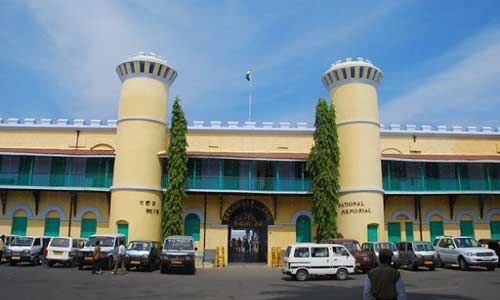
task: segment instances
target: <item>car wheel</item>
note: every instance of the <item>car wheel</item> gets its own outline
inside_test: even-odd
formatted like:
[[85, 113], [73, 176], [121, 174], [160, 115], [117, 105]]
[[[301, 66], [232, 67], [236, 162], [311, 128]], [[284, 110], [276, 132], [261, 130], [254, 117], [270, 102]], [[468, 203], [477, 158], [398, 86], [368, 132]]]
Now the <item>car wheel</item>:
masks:
[[495, 265], [490, 265], [492, 266], [487, 266], [487, 270], [490, 271], [494, 271], [495, 269]]
[[446, 268], [446, 266], [440, 257], [438, 257], [438, 266], [441, 268]]
[[83, 264], [80, 264], [79, 262], [78, 266], [78, 270], [83, 270], [84, 268]]
[[9, 264], [9, 266], [14, 266], [18, 263], [11, 261], [10, 261]]
[[458, 262], [460, 270], [464, 271], [469, 269], [469, 267], [467, 263], [463, 257], [460, 257]]
[[435, 270], [435, 266], [433, 266], [429, 267], [429, 269], [430, 271], [434, 271]]
[[128, 265], [125, 266], [126, 271], [130, 271], [131, 269], [132, 268]]
[[407, 265], [409, 270], [414, 271], [418, 270], [417, 269], [416, 265], [411, 261], [409, 261]]
[[369, 269], [363, 269], [362, 272], [364, 274], [368, 273]]
[[48, 261], [47, 264], [49, 268], [52, 268], [54, 266], [54, 262], [50, 261]]
[[34, 266], [39, 264], [40, 262], [40, 260], [38, 256], [37, 256], [33, 258], [31, 262], [31, 265]]
[[163, 274], [167, 274], [168, 270], [167, 266], [163, 264], [161, 264], [160, 269], [160, 273]]
[[113, 257], [109, 257], [107, 261], [106, 269], [108, 270], [112, 270], [114, 266], [113, 263], [114, 263], [113, 261]]
[[193, 265], [190, 271], [190, 275], [195, 275], [196, 273], [196, 267]]
[[308, 272], [306, 270], [302, 269], [297, 271], [295, 276], [298, 281], [303, 281], [307, 280], [308, 276]]
[[339, 269], [336, 273], [336, 278], [339, 280], [346, 280], [348, 276], [348, 274], [347, 270], [342, 268], [343, 269]]

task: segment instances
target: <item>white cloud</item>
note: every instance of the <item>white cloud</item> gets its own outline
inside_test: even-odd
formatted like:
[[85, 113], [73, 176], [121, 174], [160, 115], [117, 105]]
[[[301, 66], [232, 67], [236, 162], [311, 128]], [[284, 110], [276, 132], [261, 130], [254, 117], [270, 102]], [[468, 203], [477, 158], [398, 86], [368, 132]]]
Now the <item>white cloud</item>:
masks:
[[[183, 99], [186, 112], [198, 116], [203, 114], [220, 113], [221, 108], [234, 114], [245, 116], [247, 86], [243, 78], [247, 66], [253, 63], [254, 69], [268, 69], [259, 80], [259, 99], [263, 102], [272, 101], [270, 95], [293, 94], [292, 88], [281, 93], [271, 88], [285, 79], [278, 74], [289, 72], [290, 65], [296, 64], [301, 58], [344, 43], [358, 36], [372, 24], [392, 11], [398, 5], [385, 5], [362, 14], [358, 10], [341, 15], [345, 19], [320, 20], [302, 20], [304, 25], [299, 32], [288, 32], [281, 35], [269, 34], [274, 30], [286, 27], [287, 22], [304, 15], [304, 8], [309, 6], [279, 4], [262, 9], [258, 16], [245, 5], [232, 2], [216, 5], [202, 3], [198, 5], [183, 2], [145, 1], [120, 2], [102, 1], [27, 1], [26, 5], [45, 36], [43, 57], [34, 57], [36, 64], [44, 63], [47, 82], [52, 82], [54, 88], [61, 89], [61, 99], [53, 99], [52, 103], [59, 106], [61, 111], [70, 117], [99, 118], [115, 118], [117, 112], [120, 82], [114, 71], [116, 65], [131, 54], [140, 51], [151, 51], [163, 55], [178, 72], [179, 76], [172, 89], [172, 96], [180, 95]], [[298, 78], [286, 77], [289, 82], [299, 82]], [[356, 22], [343, 22], [352, 20], [352, 14], [356, 14]], [[267, 95], [261, 94], [268, 89], [273, 90]], [[341, 23], [351, 25], [345, 26], [332, 26]]]
[[381, 106], [382, 122], [411, 123], [419, 123], [426, 122], [430, 123], [443, 122], [465, 125], [464, 123], [474, 122], [480, 124], [493, 124], [498, 122], [498, 117], [487, 119], [493, 111], [500, 111], [499, 83], [500, 79], [500, 28], [481, 33], [464, 42], [462, 46], [447, 53], [439, 59], [448, 61], [449, 65], [441, 71], [425, 78], [417, 78], [421, 83], [417, 88], [397, 98], [390, 100]]

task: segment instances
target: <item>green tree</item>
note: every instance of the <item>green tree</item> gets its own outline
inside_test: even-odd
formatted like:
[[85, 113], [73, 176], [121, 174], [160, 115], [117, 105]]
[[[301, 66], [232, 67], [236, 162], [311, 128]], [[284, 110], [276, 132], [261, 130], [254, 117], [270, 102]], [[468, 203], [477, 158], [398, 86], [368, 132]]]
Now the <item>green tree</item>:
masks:
[[184, 186], [187, 172], [187, 167], [188, 157], [186, 152], [187, 144], [186, 137], [187, 127], [187, 123], [181, 106], [179, 97], [175, 97], [173, 104], [170, 132], [170, 140], [168, 150], [168, 183], [163, 202], [162, 221], [162, 232], [165, 237], [172, 235], [178, 235], [182, 234], [182, 219], [183, 203], [187, 196]]
[[325, 99], [319, 98], [316, 108], [314, 140], [314, 145], [311, 149], [307, 164], [307, 170], [312, 175], [313, 209], [314, 222], [316, 226], [316, 234], [315, 238], [317, 243], [326, 242], [328, 239], [342, 236], [337, 231], [337, 216], [339, 181], [339, 168], [340, 150], [339, 152], [335, 107], [332, 105], [328, 105]]

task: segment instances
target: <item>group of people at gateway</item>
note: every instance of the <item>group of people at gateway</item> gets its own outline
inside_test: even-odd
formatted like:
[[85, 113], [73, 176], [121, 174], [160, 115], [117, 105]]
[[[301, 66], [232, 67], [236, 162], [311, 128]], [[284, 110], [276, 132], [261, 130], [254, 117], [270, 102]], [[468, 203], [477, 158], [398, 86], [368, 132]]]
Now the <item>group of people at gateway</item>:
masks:
[[247, 256], [252, 255], [259, 255], [259, 248], [260, 242], [258, 234], [254, 232], [250, 235], [248, 234], [242, 237], [235, 238], [234, 236], [231, 240], [230, 249], [231, 254], [235, 255], [242, 254]]

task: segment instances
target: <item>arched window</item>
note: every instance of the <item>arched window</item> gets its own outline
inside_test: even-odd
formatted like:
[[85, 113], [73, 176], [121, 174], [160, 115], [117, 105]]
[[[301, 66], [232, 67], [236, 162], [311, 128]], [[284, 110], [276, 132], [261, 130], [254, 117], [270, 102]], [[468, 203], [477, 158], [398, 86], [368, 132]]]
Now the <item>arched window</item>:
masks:
[[401, 241], [401, 230], [400, 223], [398, 222], [389, 222], [388, 225], [388, 238], [390, 242], [396, 242]]
[[311, 242], [311, 220], [308, 216], [304, 215], [302, 215], [297, 219], [296, 224], [296, 242], [299, 243], [306, 243]]
[[57, 214], [56, 212], [51, 211], [46, 217], [45, 219], [44, 236], [50, 236], [55, 237], [60, 235], [60, 219]]
[[461, 236], [475, 237], [474, 230], [474, 226], [472, 217], [469, 215], [463, 215], [462, 219], [460, 221], [460, 232]]
[[378, 225], [376, 224], [368, 224], [367, 227], [367, 241], [370, 242], [374, 242], [378, 241]]
[[16, 235], [25, 236], [27, 231], [27, 217], [25, 211], [24, 211], [20, 209], [15, 212], [12, 221], [11, 233], [12, 235]]
[[441, 236], [444, 235], [444, 230], [443, 221], [442, 221], [440, 216], [439, 215], [435, 215], [431, 218], [435, 219], [429, 222], [430, 232], [430, 242], [432, 243], [435, 239], [437, 236]]
[[95, 214], [91, 212], [87, 212], [82, 216], [81, 223], [81, 232], [80, 236], [83, 238], [87, 238], [92, 235], [96, 233], [96, 228], [97, 222]]
[[199, 217], [195, 214], [189, 214], [185, 217], [184, 224], [184, 235], [188, 236], [192, 236], [195, 241], [199, 241], [200, 239], [200, 221]]
[[119, 221], [117, 224], [117, 233], [125, 235], [125, 241], [127, 244], [128, 238], [129, 228], [129, 224], [125, 221]]

